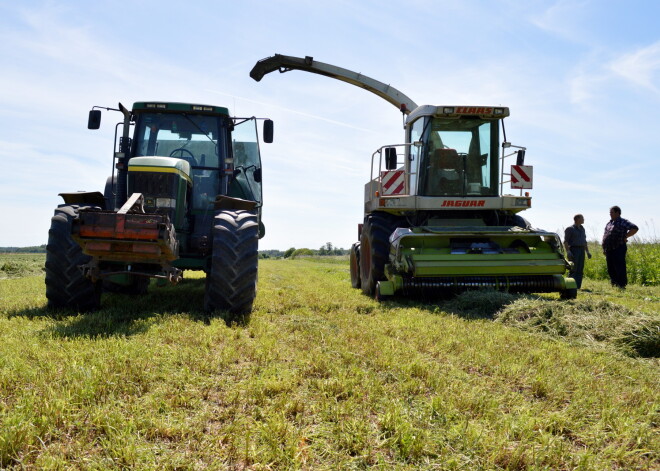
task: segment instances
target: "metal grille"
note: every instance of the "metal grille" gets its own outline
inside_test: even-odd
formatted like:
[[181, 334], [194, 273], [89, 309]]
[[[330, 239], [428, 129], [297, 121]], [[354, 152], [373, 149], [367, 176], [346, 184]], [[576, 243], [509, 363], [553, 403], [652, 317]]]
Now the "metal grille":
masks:
[[176, 191], [177, 175], [169, 173], [147, 172], [137, 172], [133, 173], [129, 173], [129, 177], [130, 193], [141, 193], [146, 196], [157, 197], [176, 197]]

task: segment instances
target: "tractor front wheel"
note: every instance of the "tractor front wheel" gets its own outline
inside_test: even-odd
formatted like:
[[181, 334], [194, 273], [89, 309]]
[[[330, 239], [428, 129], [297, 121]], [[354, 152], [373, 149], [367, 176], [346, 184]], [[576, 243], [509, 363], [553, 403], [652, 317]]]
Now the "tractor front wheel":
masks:
[[73, 220], [78, 217], [79, 205], [62, 205], [56, 209], [51, 221], [48, 240], [45, 268], [46, 295], [49, 308], [64, 308], [79, 311], [90, 311], [100, 308], [101, 288], [101, 282], [93, 282], [84, 276], [79, 266], [89, 262], [92, 258], [82, 253], [82, 248], [71, 238], [71, 231]]
[[223, 310], [231, 314], [224, 319], [229, 323], [236, 321], [247, 321], [256, 295], [258, 263], [258, 221], [256, 215], [248, 211], [236, 210], [223, 210], [216, 212], [213, 230], [213, 249], [210, 268], [207, 272], [205, 298], [205, 310], [211, 312], [217, 310]]

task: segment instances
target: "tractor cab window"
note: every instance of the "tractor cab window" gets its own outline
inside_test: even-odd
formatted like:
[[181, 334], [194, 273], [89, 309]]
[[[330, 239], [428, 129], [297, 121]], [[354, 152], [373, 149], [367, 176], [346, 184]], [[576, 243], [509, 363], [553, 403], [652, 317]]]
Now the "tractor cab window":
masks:
[[255, 201], [261, 204], [262, 200], [261, 173], [261, 164], [257, 130], [256, 125], [256, 119], [253, 118], [241, 121], [236, 124], [232, 133], [232, 144], [234, 164], [234, 177], [230, 185], [229, 196]]
[[420, 164], [420, 195], [429, 196], [497, 196], [498, 125], [496, 121], [477, 119], [460, 119], [434, 118], [427, 136], [424, 156]]
[[207, 209], [220, 191], [221, 165], [223, 161], [220, 154], [219, 138], [222, 124], [221, 117], [195, 114], [147, 113], [139, 115], [135, 137], [135, 156], [154, 156], [171, 157], [185, 160], [190, 163], [194, 188], [193, 195], [193, 209]]

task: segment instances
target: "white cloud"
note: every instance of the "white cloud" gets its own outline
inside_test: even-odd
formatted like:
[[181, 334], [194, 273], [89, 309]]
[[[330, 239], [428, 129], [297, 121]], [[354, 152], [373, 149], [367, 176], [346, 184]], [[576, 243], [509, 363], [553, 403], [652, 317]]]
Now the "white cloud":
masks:
[[609, 69], [619, 76], [636, 85], [651, 90], [656, 94], [660, 94], [660, 40], [651, 45], [623, 55], [613, 61], [609, 65]]

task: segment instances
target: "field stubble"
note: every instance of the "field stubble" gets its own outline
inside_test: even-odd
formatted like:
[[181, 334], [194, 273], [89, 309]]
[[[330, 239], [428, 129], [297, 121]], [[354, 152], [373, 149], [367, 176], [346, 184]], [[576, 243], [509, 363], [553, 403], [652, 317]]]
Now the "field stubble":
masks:
[[381, 305], [350, 288], [347, 264], [317, 260], [261, 260], [259, 291], [250, 324], [230, 327], [202, 312], [203, 279], [193, 274], [179, 287], [152, 288], [149, 295], [139, 298], [104, 295], [102, 311], [85, 314], [45, 312], [43, 277], [0, 280], [0, 469], [362, 469], [369, 467], [394, 469], [660, 469], [660, 438], [659, 365], [656, 354], [622, 341], [629, 326], [648, 325], [652, 345], [660, 301], [658, 287], [634, 287], [619, 293], [603, 282], [588, 280], [578, 300], [561, 302], [556, 295], [526, 296], [476, 292], [445, 300], [394, 299]]

